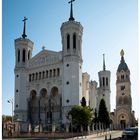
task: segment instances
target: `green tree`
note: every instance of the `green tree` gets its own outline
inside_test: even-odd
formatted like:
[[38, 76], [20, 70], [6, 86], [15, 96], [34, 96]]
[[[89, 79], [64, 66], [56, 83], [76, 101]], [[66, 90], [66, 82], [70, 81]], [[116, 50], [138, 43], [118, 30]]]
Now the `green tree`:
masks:
[[106, 105], [104, 99], [101, 99], [99, 107], [98, 118], [99, 122], [102, 123], [104, 128], [110, 127], [109, 126], [110, 120], [108, 111], [107, 110]]
[[90, 108], [86, 106], [85, 107], [77, 105], [76, 105], [72, 107], [68, 114], [68, 118], [71, 118], [69, 117], [71, 114], [72, 118], [72, 123], [73, 125], [78, 127], [82, 126], [83, 128], [88, 126], [91, 122], [92, 118], [92, 112]]
[[82, 97], [81, 106], [85, 107], [86, 105], [86, 101], [85, 97]]

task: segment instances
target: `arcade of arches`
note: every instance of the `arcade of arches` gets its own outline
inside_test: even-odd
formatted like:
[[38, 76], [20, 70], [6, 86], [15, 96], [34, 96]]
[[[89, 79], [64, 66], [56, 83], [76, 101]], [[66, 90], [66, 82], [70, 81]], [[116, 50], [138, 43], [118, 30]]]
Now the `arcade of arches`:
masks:
[[59, 121], [61, 118], [62, 117], [61, 112], [61, 97], [60, 95], [57, 87], [53, 87], [51, 90], [51, 92], [49, 96], [48, 92], [46, 88], [42, 88], [40, 91], [39, 96], [37, 96], [37, 94], [36, 90], [31, 90], [30, 95], [30, 97], [28, 101], [28, 119], [31, 124], [35, 124], [42, 123], [40, 124], [53, 123], [55, 119], [55, 121]]

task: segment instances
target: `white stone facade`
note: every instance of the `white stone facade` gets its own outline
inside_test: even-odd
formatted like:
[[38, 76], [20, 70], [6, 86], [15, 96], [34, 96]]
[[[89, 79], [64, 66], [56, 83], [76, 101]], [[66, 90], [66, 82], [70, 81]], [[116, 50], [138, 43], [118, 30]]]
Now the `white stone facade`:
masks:
[[39, 53], [32, 57], [33, 46], [33, 42], [26, 38], [19, 38], [15, 40], [15, 57], [16, 59], [14, 73], [15, 71], [15, 107], [14, 111], [15, 119], [21, 120], [21, 130], [26, 132], [31, 130], [35, 131], [38, 126], [40, 130], [46, 130], [44, 131], [50, 130], [55, 131], [54, 124], [64, 125], [66, 127], [69, 122], [67, 118], [68, 112], [73, 105], [80, 105], [81, 103], [82, 97], [85, 97], [87, 105], [94, 109], [96, 108], [98, 111], [100, 100], [104, 97], [107, 107], [108, 111], [110, 111], [110, 72], [105, 70], [99, 72], [99, 88], [96, 81], [90, 81], [90, 75], [86, 72], [82, 74], [82, 66], [83, 62], [82, 55], [82, 40], [83, 28], [81, 24], [73, 20], [68, 21], [63, 23], [60, 29], [61, 33], [62, 43], [62, 51], [57, 52], [43, 48]]

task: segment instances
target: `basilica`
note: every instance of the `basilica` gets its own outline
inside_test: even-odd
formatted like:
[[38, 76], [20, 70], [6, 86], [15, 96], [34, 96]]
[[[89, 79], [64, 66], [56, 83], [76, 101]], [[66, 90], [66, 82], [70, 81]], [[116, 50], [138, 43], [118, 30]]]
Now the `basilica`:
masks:
[[[59, 129], [63, 124], [64, 128], [70, 122], [67, 119], [68, 110], [69, 111], [73, 105], [80, 105], [82, 97], [85, 97], [87, 105], [91, 107], [93, 110], [97, 109], [98, 111], [100, 100], [103, 98], [105, 101], [108, 112], [110, 112], [110, 96], [111, 92], [110, 87], [110, 80], [111, 72], [108, 70], [106, 70], [105, 62], [105, 58], [103, 54], [103, 69], [98, 72], [99, 80], [99, 85], [97, 82], [90, 79], [90, 75], [86, 72], [82, 71], [83, 60], [82, 57], [82, 43], [83, 27], [80, 22], [76, 21], [73, 16], [73, 11], [72, 2], [71, 0], [70, 15], [68, 21], [62, 23], [61, 27], [60, 27], [62, 43], [62, 49], [58, 52], [51, 50], [47, 50], [43, 46], [41, 51], [34, 56], [32, 56], [32, 52], [34, 47], [34, 42], [27, 38], [26, 31], [26, 16], [24, 19], [24, 25], [22, 37], [15, 39], [15, 59], [16, 57], [14, 73], [15, 71], [15, 97], [14, 118], [20, 120], [20, 127], [21, 131], [26, 132], [31, 131], [37, 131], [38, 126], [40, 131], [54, 131]], [[123, 127], [134, 124], [134, 112], [132, 112], [131, 86], [130, 77], [130, 72], [126, 63], [125, 63], [123, 50], [121, 56], [121, 61], [118, 68], [117, 73], [116, 88], [116, 110], [110, 114], [111, 118], [114, 128]]]

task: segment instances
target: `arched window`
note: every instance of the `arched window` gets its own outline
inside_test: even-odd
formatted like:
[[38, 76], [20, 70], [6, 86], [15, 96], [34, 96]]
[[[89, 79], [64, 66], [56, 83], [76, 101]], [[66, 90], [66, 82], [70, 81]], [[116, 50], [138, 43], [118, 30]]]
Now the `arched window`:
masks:
[[71, 49], [70, 48], [70, 36], [71, 35], [67, 34], [67, 50]]
[[60, 74], [60, 70], [61, 69], [57, 68], [57, 76], [61, 75]]
[[52, 70], [50, 70], [50, 77], [52, 77]]
[[28, 61], [30, 58], [30, 49], [28, 52]]
[[36, 73], [36, 81], [38, 78], [38, 73]]
[[43, 78], [44, 80], [45, 76], [45, 71], [43, 71], [42, 79]]
[[100, 87], [102, 87], [102, 82], [100, 77]]
[[22, 61], [25, 62], [25, 57], [26, 53], [25, 49], [23, 49]]
[[73, 49], [76, 49], [76, 34], [74, 32], [73, 37]]
[[29, 82], [31, 82], [31, 74], [29, 74]]
[[124, 75], [121, 75], [121, 80], [124, 80]]
[[20, 62], [20, 50], [18, 50], [18, 62]]
[[46, 70], [46, 78], [48, 78], [48, 70]]
[[34, 79], [34, 72], [32, 75], [32, 82]]
[[56, 71], [57, 70], [53, 69], [53, 74], [54, 78], [56, 75]]
[[39, 81], [41, 78], [41, 72], [39, 72]]
[[106, 78], [106, 86], [108, 86], [108, 78]]
[[105, 78], [103, 76], [103, 86], [105, 86]]

